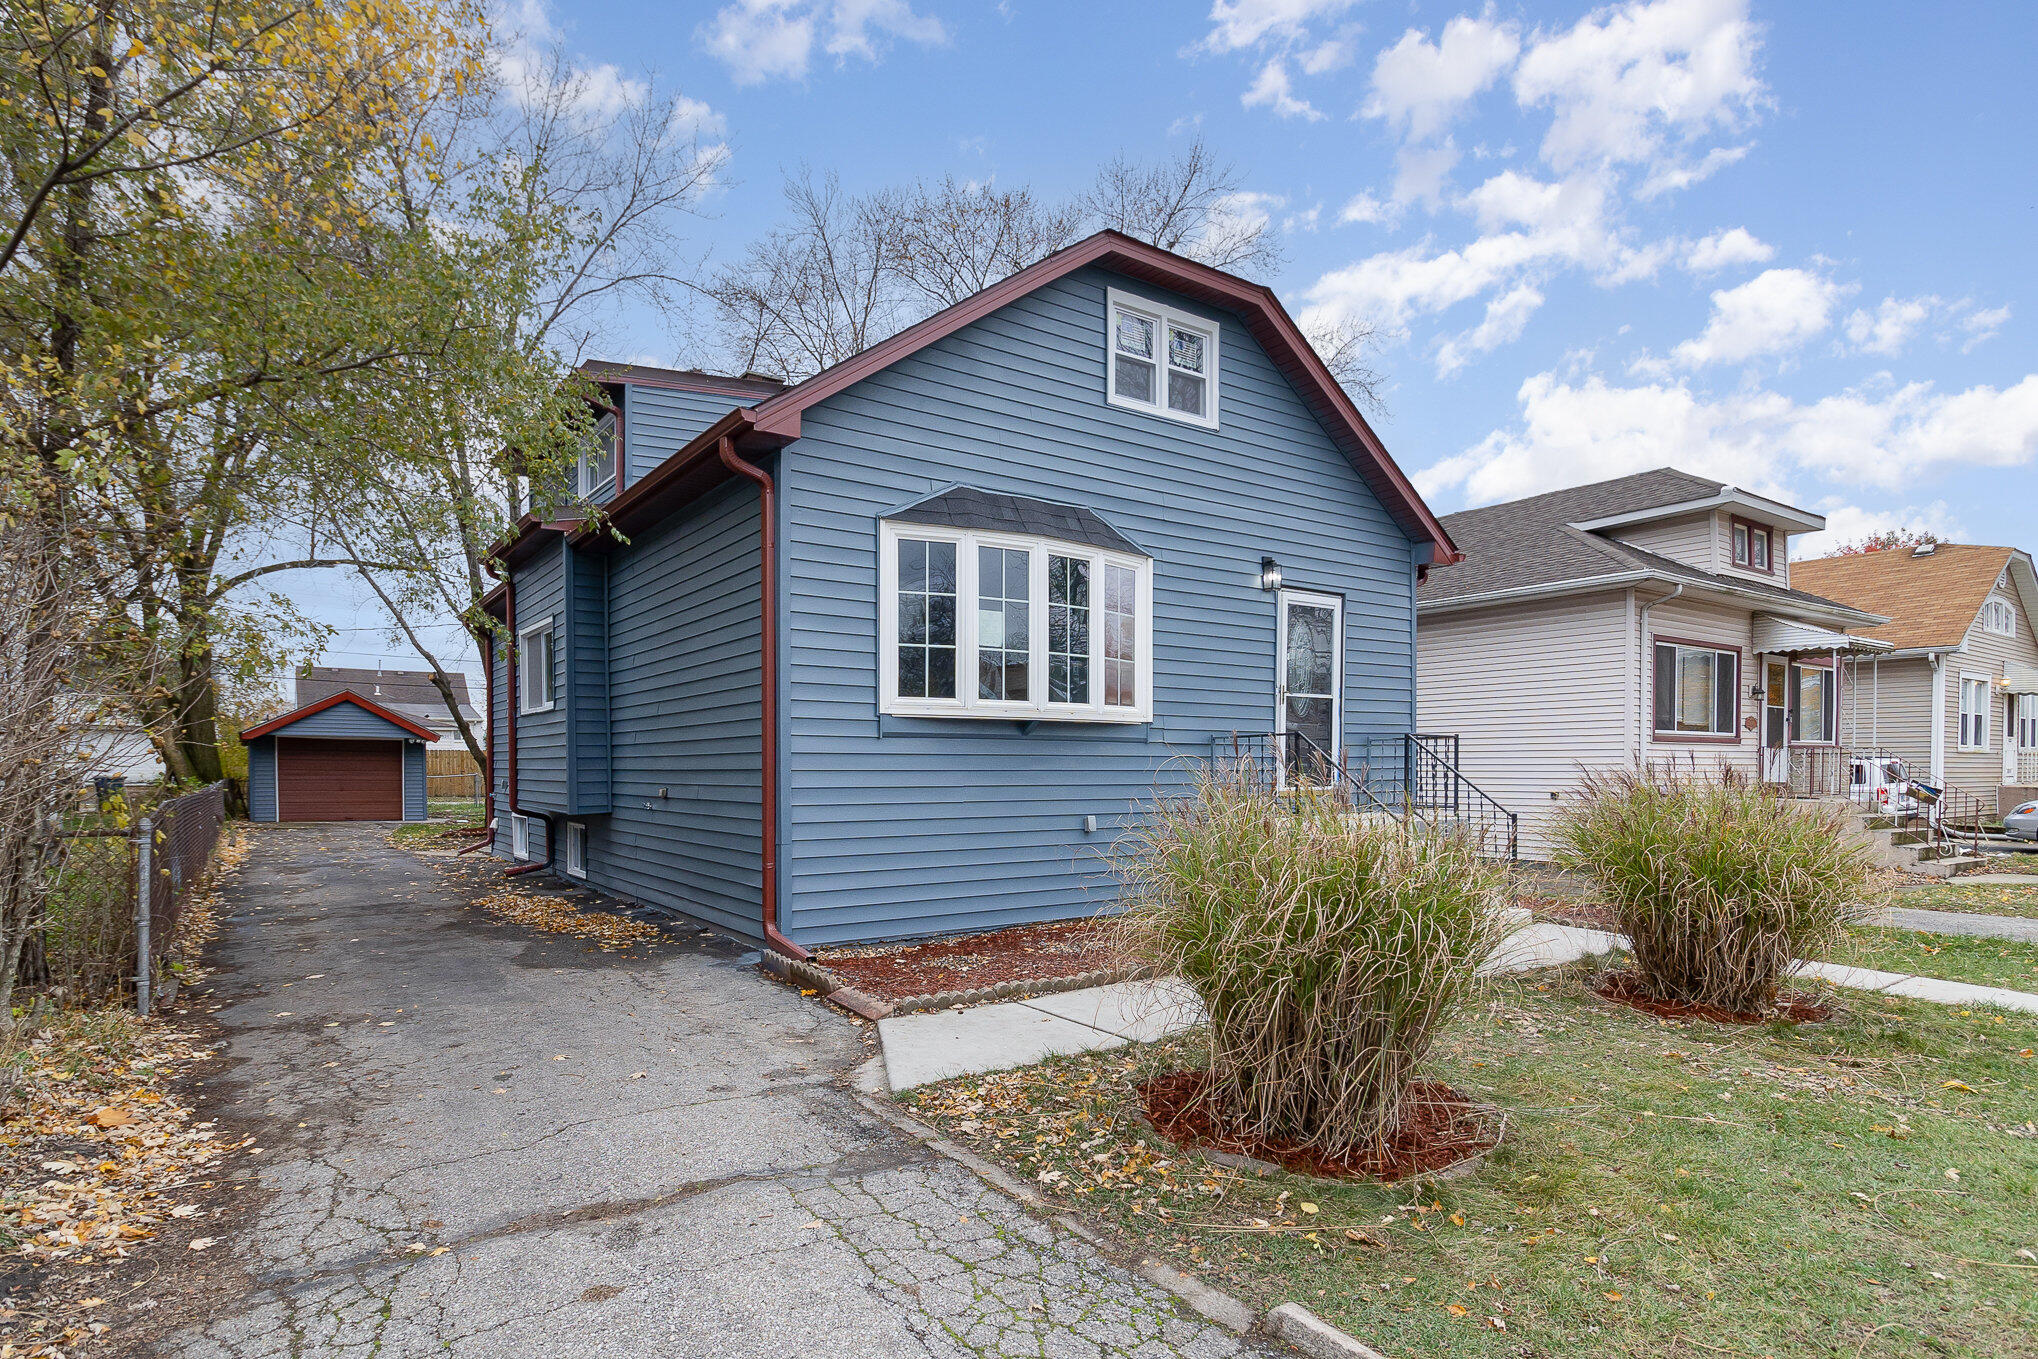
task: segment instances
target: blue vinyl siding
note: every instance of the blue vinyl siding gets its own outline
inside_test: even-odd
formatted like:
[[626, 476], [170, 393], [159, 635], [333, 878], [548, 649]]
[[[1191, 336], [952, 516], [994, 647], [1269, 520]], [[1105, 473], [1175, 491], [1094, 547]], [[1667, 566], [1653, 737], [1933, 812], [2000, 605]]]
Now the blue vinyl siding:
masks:
[[562, 698], [572, 729], [568, 748], [569, 810], [575, 814], [601, 813], [610, 810], [610, 782], [608, 684], [607, 557], [568, 550], [570, 611], [565, 635]]
[[607, 577], [610, 626], [611, 815], [588, 817], [588, 882], [644, 903], [676, 909], [748, 938], [757, 936], [760, 897], [759, 522], [757, 491], [747, 483], [727, 483], [616, 552]]
[[428, 818], [426, 772], [426, 745], [420, 741], [405, 742], [403, 753], [403, 816], [405, 821], [423, 821]]
[[257, 822], [276, 822], [278, 815], [275, 778], [276, 773], [274, 736], [262, 736], [248, 743], [249, 768], [247, 794], [250, 820]]
[[343, 738], [380, 737], [407, 740], [417, 739], [412, 733], [400, 726], [348, 702], [341, 702], [277, 729], [270, 737], [339, 737]]
[[519, 711], [516, 716], [519, 810], [562, 813], [568, 810], [566, 797], [567, 709], [561, 684], [564, 652], [566, 547], [562, 541], [543, 549], [515, 575], [517, 634], [547, 618], [551, 618], [554, 704], [547, 712], [527, 713], [520, 710], [527, 696], [518, 692]]
[[[1414, 718], [1412, 545], [1242, 326], [1221, 315], [1219, 430], [1110, 406], [1105, 399], [1105, 288], [1115, 286], [1210, 317], [1212, 311], [1143, 284], [1087, 269], [1050, 284], [804, 412], [802, 437], [782, 452], [783, 648], [787, 690], [781, 891], [786, 932], [803, 945], [991, 927], [1089, 912], [1112, 904], [1115, 891], [1103, 857], [1134, 807], [1209, 752], [1214, 735], [1270, 731], [1276, 702], [1276, 597], [1257, 586], [1261, 556], [1278, 558], [1288, 587], [1341, 594], [1346, 602], [1345, 733], [1410, 731]], [[1155, 555], [1155, 719], [1150, 726], [1089, 726], [879, 718], [876, 705], [876, 516], [952, 482], [1086, 505]]]
[[624, 400], [627, 481], [636, 481], [736, 407], [754, 405], [758, 398], [629, 384]]

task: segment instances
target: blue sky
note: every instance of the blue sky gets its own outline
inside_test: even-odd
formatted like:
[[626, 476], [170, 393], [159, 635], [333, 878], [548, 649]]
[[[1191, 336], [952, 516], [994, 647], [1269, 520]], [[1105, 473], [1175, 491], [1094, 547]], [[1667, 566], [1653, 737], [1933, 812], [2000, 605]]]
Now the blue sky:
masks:
[[[1238, 212], [1265, 213], [1279, 228], [1286, 264], [1272, 283], [1298, 316], [1355, 314], [1382, 326], [1387, 411], [1374, 422], [1390, 450], [1441, 512], [1670, 463], [1825, 511], [1838, 538], [1909, 522], [1964, 540], [2038, 547], [2038, 304], [2030, 255], [2038, 237], [2038, 155], [2031, 133], [2028, 64], [2038, 49], [2038, 7], [1659, 0], [1610, 6], [1230, 0], [1201, 4], [772, 0], [696, 5], [525, 2], [518, 19], [624, 90], [633, 79], [684, 92], [702, 129], [730, 147], [728, 169], [695, 230], [700, 251], [726, 259], [777, 218], [781, 172], [804, 162], [862, 190], [945, 173], [1070, 195], [1116, 152], [1159, 158], [1197, 135], [1243, 172]], [[335, 583], [306, 583], [308, 602], [340, 627], [334, 661], [405, 655], [378, 637], [374, 611]], [[636, 311], [615, 318], [613, 356], [665, 363], [703, 353], [680, 321]]]

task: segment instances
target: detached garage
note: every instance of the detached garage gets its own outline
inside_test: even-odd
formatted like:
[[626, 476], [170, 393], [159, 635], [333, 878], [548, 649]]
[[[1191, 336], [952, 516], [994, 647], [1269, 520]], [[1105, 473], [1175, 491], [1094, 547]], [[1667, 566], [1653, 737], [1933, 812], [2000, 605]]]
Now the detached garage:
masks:
[[437, 735], [404, 717], [347, 690], [241, 732], [249, 753], [248, 804], [253, 821], [421, 821], [427, 819], [425, 742], [437, 741]]

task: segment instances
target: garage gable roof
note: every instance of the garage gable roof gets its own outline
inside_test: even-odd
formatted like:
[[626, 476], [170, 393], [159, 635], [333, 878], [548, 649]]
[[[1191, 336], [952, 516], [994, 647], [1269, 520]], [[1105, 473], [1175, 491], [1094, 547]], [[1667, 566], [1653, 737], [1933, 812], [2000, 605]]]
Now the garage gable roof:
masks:
[[435, 742], [439, 740], [438, 734], [395, 712], [350, 691], [342, 691], [298, 708], [288, 713], [242, 731], [239, 738], [244, 742], [276, 733], [306, 718], [343, 703], [353, 705], [398, 727], [424, 741]]

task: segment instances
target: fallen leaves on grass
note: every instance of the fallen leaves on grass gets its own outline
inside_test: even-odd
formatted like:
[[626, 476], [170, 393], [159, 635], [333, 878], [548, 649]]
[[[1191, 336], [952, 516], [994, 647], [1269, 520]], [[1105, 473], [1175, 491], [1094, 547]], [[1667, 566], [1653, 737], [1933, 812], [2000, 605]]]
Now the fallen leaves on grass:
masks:
[[655, 925], [607, 912], [582, 910], [566, 900], [546, 894], [522, 890], [513, 885], [504, 885], [476, 899], [473, 904], [493, 916], [544, 932], [584, 939], [606, 952], [621, 952], [659, 938], [661, 933]]

